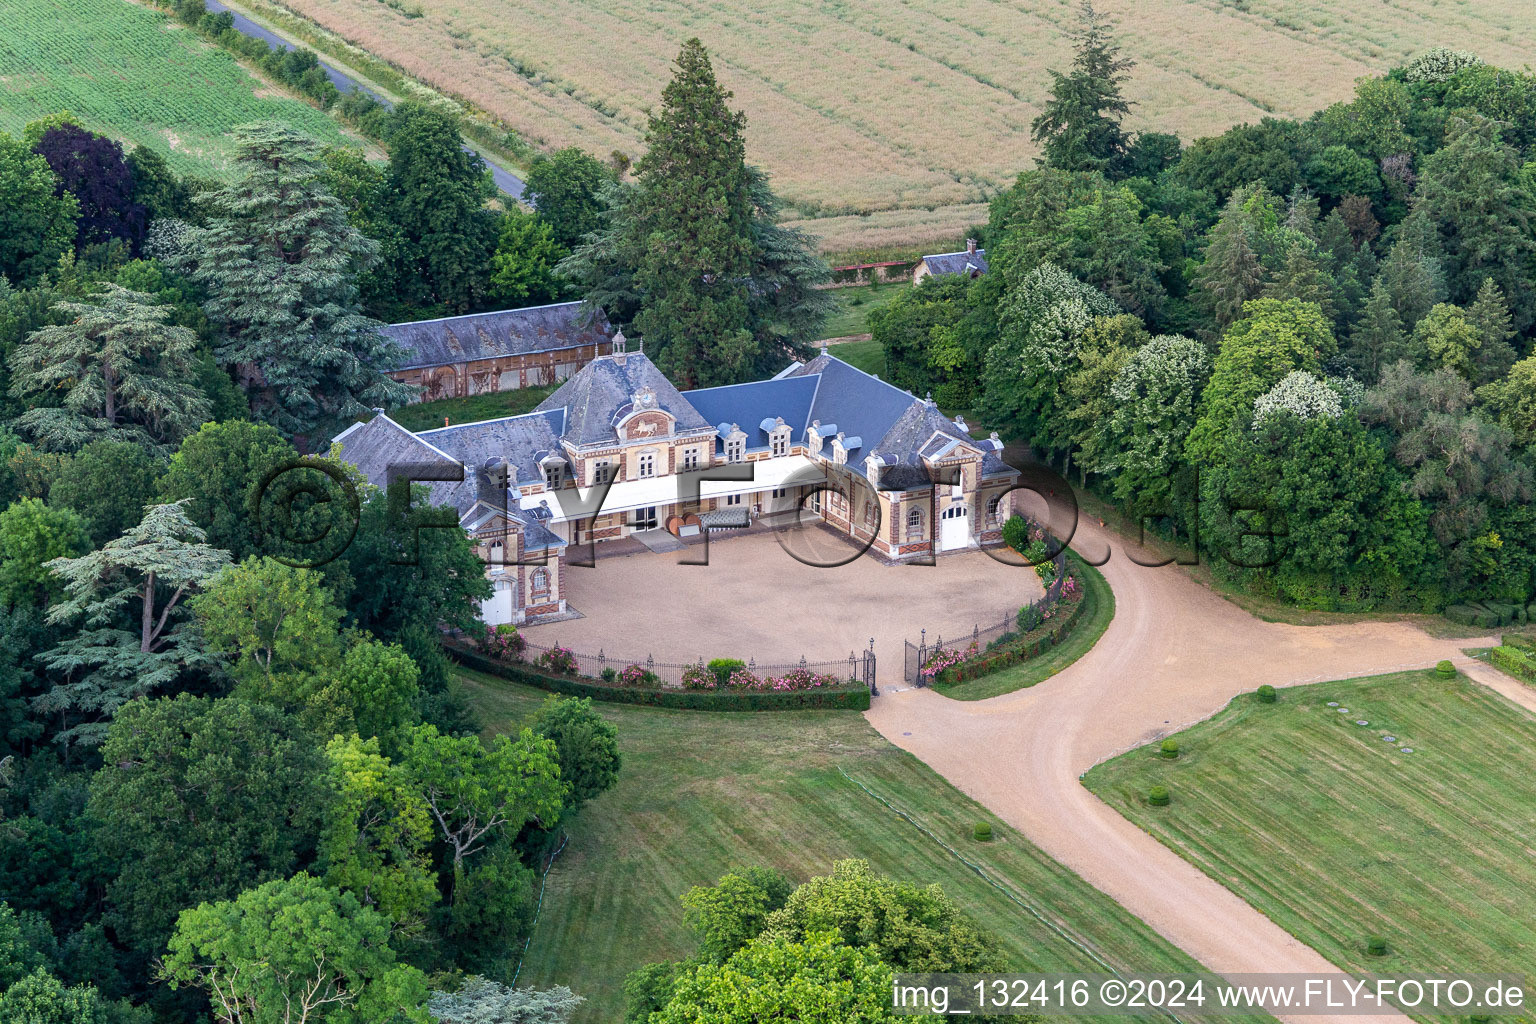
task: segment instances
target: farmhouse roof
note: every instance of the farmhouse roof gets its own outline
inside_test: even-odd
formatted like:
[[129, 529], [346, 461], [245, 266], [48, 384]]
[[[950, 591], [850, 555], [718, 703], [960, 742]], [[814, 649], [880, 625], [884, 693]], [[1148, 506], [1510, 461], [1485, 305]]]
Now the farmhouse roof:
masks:
[[526, 355], [608, 343], [612, 330], [602, 309], [584, 311], [582, 302], [563, 303], [388, 325], [379, 332], [405, 350], [401, 369], [428, 367], [503, 356]]
[[950, 253], [926, 255], [921, 260], [932, 275], [939, 276], [963, 273], [967, 274], [986, 273], [989, 269], [984, 248], [972, 251], [966, 250]]

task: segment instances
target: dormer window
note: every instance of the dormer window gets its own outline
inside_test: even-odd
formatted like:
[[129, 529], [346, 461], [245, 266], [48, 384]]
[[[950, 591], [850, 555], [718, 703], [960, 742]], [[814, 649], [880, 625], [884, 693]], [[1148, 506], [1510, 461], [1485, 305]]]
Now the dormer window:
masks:
[[775, 457], [780, 457], [787, 456], [789, 452], [789, 435], [788, 431], [776, 431], [772, 436], [770, 441], [771, 445], [771, 454]]
[[560, 463], [549, 463], [543, 467], [545, 481], [547, 488], [552, 490], [559, 489], [562, 484], [562, 467]]
[[726, 441], [725, 446], [726, 461], [732, 463], [738, 463], [745, 460], [745, 438], [731, 438]]

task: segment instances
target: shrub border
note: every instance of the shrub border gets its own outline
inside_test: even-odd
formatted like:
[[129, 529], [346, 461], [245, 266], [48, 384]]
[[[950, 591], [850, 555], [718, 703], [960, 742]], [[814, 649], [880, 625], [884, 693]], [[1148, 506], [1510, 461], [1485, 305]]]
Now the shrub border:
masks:
[[1490, 653], [1490, 661], [1492, 665], [1513, 676], [1528, 683], [1536, 684], [1536, 660], [1523, 650], [1506, 644], [1492, 649]]
[[450, 658], [462, 665], [484, 673], [556, 693], [608, 702], [677, 709], [728, 712], [812, 710], [866, 710], [871, 706], [869, 689], [858, 683], [837, 687], [789, 691], [746, 691], [732, 692], [613, 687], [580, 677], [550, 675], [524, 663], [501, 662], [455, 642], [444, 640], [441, 645]]
[[976, 657], [946, 669], [934, 679], [934, 684], [952, 686], [971, 681], [1034, 658], [1057, 646], [1073, 632], [1085, 613], [1089, 600], [1088, 585], [1084, 580], [1082, 597], [1072, 603], [1069, 614], [1044, 634], [1025, 645], [1012, 641], [1005, 641], [992, 649], [978, 652]]

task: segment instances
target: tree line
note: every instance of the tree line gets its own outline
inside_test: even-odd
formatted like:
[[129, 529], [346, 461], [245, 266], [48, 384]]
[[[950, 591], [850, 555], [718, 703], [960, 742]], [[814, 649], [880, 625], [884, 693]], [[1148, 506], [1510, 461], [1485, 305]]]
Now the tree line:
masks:
[[1268, 118], [1183, 147], [1172, 134], [1125, 131], [1122, 84], [1133, 71], [1100, 18], [1087, 7], [1076, 57], [1033, 126], [1044, 158], [992, 201], [984, 238], [992, 272], [978, 279], [930, 279], [869, 317], [894, 382], [989, 423], [1162, 533], [1195, 545], [1217, 573], [1257, 592], [1316, 609], [1435, 609], [1466, 600], [1524, 601], [1536, 592], [1536, 523], [1529, 506], [1536, 446], [1536, 77], [1487, 65], [1472, 55], [1439, 49], [1356, 86], [1355, 96], [1300, 121]]

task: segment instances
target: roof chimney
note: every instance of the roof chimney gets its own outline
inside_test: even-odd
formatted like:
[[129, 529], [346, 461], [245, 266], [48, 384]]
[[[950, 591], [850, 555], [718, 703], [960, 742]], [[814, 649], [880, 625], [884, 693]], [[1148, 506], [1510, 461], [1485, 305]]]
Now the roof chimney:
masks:
[[824, 356], [828, 355], [828, 339], [822, 339], [820, 345], [820, 354]]
[[968, 255], [975, 255], [977, 248], [977, 240], [974, 238], [966, 238], [966, 250]]

